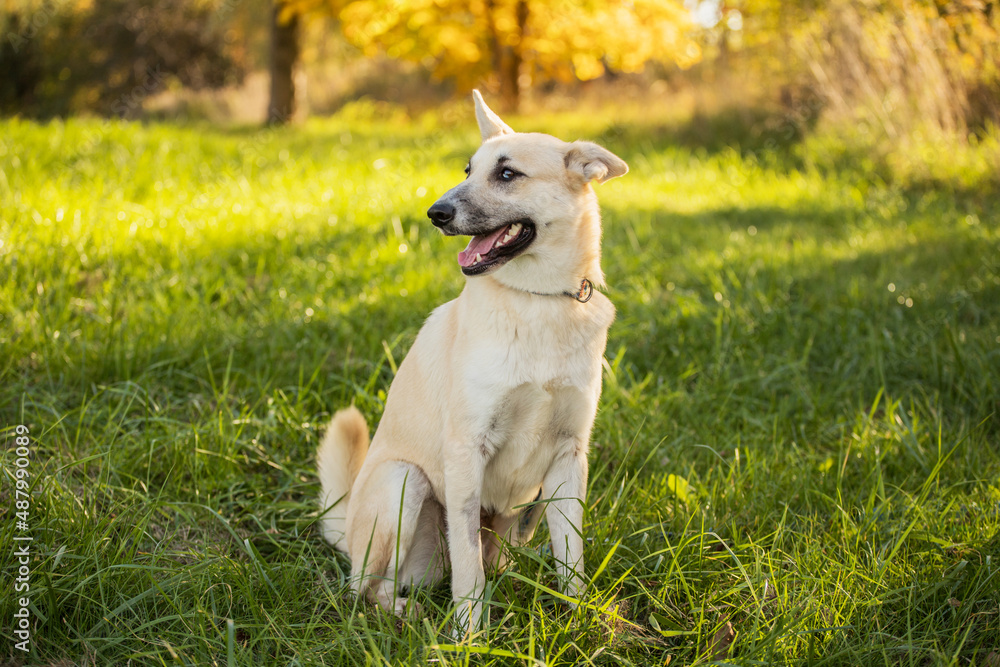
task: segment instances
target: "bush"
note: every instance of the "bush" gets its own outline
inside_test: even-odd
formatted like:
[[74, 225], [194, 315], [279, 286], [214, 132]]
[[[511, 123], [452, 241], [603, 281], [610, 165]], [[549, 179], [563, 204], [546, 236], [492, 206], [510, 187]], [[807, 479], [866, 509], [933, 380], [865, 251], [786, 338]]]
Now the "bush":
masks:
[[951, 135], [966, 135], [970, 130], [979, 131], [1000, 120], [1000, 13], [975, 3], [934, 3], [899, 0], [872, 5], [838, 1], [830, 3], [798, 37], [797, 48], [830, 112], [841, 117], [862, 116], [877, 123], [892, 140], [927, 128]]
[[190, 88], [218, 87], [242, 79], [245, 67], [239, 51], [228, 47], [224, 23], [215, 19], [226, 8], [225, 0], [220, 5], [190, 0], [161, 0], [153, 4], [142, 0], [102, 0], [83, 10], [67, 0], [43, 4], [22, 2], [0, 15], [0, 27], [6, 37], [0, 45], [0, 69], [12, 74], [0, 83], [0, 112], [47, 117], [83, 112], [130, 117], [136, 116], [144, 99], [174, 81]]

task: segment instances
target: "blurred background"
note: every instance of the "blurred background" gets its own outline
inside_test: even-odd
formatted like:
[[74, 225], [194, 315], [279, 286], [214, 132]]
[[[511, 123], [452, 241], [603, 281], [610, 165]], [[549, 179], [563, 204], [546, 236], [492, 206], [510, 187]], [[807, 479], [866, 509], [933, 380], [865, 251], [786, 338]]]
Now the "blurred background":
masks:
[[821, 122], [887, 138], [935, 136], [960, 141], [985, 134], [1000, 120], [1000, 2], [889, 0], [883, 2], [731, 0], [471, 0], [156, 0], [2, 0], [0, 14], [0, 112], [40, 119], [82, 114], [131, 118], [201, 118], [220, 123], [282, 123], [335, 112], [359, 100], [411, 116], [438, 107], [478, 86], [505, 112], [630, 103], [665, 118], [720, 116], [743, 126], [768, 126], [776, 141], [808, 130]]

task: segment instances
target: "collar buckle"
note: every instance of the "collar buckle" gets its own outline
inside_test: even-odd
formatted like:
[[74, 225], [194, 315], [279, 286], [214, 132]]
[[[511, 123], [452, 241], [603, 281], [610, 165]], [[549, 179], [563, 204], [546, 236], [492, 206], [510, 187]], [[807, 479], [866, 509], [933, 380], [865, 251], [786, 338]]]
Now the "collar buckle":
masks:
[[587, 278], [583, 278], [577, 293], [570, 293], [565, 293], [581, 303], [586, 303], [592, 298], [594, 290], [593, 285]]

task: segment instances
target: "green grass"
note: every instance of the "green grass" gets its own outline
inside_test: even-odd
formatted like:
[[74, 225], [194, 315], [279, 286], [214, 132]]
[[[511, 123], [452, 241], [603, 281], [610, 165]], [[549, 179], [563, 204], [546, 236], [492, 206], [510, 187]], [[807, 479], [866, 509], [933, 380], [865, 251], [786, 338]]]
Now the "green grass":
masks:
[[[478, 136], [463, 110], [463, 124], [371, 120], [358, 113], [279, 130], [227, 130], [201, 125], [0, 122], [0, 427], [6, 428], [0, 513], [0, 563], [8, 592], [14, 576], [13, 428], [25, 423], [32, 433], [32, 664], [294, 665], [435, 664], [663, 665], [704, 663], [834, 665], [994, 665], [1000, 642], [1000, 200], [988, 174], [898, 183], [830, 143], [694, 149], [654, 122], [616, 123], [602, 116], [513, 121], [514, 126], [603, 141], [630, 163], [632, 172], [599, 188], [605, 215], [605, 268], [619, 315], [610, 336], [602, 401], [595, 426], [585, 533], [590, 592], [575, 613], [558, 603], [544, 526], [529, 547], [513, 550], [514, 568], [490, 577], [493, 624], [464, 648], [450, 641], [447, 585], [418, 593], [427, 618], [405, 624], [351, 598], [345, 577], [349, 565], [317, 536], [313, 451], [331, 411], [354, 401], [376, 425], [394, 369], [432, 307], [459, 294], [463, 281], [453, 259], [463, 242], [439, 236], [423, 215], [430, 203], [457, 180]], [[0, 595], [1, 659], [28, 664], [12, 644], [15, 595]]]

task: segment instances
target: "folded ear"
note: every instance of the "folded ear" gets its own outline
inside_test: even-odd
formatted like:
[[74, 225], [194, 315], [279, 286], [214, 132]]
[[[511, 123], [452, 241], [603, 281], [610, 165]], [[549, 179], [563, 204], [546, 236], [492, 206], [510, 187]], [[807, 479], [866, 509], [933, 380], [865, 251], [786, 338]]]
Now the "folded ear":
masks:
[[487, 106], [478, 90], [473, 90], [477, 121], [481, 134], [483, 143], [494, 137], [506, 134], [514, 134], [514, 131], [508, 126]]
[[624, 175], [628, 172], [628, 165], [621, 159], [606, 149], [594, 143], [585, 141], [576, 141], [570, 144], [564, 159], [567, 170], [577, 173], [587, 182], [596, 180], [602, 183], [612, 178]]

